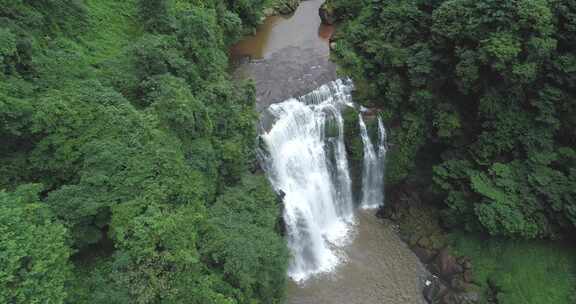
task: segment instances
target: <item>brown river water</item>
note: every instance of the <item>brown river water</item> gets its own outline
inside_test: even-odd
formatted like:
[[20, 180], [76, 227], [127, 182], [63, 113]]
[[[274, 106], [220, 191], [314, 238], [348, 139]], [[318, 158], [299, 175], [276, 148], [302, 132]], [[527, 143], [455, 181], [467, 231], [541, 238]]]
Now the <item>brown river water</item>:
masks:
[[318, 10], [322, 2], [321, 0], [310, 0], [302, 2], [297, 11], [292, 16], [276, 16], [268, 17], [258, 29], [256, 35], [247, 38], [231, 48], [231, 58], [238, 66], [234, 75], [239, 78], [252, 78], [256, 81], [257, 105], [258, 111], [262, 111], [269, 105], [276, 102], [280, 102], [290, 97], [300, 96], [313, 90], [323, 84], [336, 79], [336, 66], [329, 59], [329, 39], [334, 29], [333, 27], [321, 25]]
[[[372, 211], [362, 211], [357, 213], [354, 241], [342, 249], [347, 259], [334, 272], [312, 278], [303, 283], [297, 284], [291, 281], [288, 288], [287, 303], [294, 304], [420, 304], [425, 302], [422, 296], [423, 281], [428, 275], [424, 267], [417, 258], [400, 239], [393, 223], [376, 218]], [[258, 29], [256, 35], [245, 39], [231, 48], [231, 58], [236, 64], [234, 75], [238, 78], [253, 78], [256, 84], [258, 112], [266, 109], [270, 104], [280, 102], [290, 97], [300, 96], [313, 90], [321, 85], [337, 78], [336, 65], [329, 60], [329, 39], [334, 31], [333, 27], [321, 25], [318, 13], [322, 0], [310, 0], [302, 2], [297, 11], [291, 16], [269, 16]]]
[[328, 55], [329, 51], [328, 46], [328, 41], [335, 27], [321, 24], [318, 12], [318, 10], [323, 1], [310, 0], [302, 2], [295, 14], [288, 16], [269, 16], [258, 29], [256, 35], [246, 39], [233, 46], [231, 50], [232, 56], [236, 58], [244, 56], [249, 56], [255, 59], [263, 59], [278, 51], [288, 47], [312, 47], [324, 55]]
[[337, 267], [336, 272], [310, 279], [302, 284], [290, 282], [288, 290], [288, 303], [295, 304], [373, 304], [377, 303], [396, 304], [415, 304], [426, 303], [422, 297], [422, 284], [427, 274], [424, 267], [406, 245], [400, 239], [394, 225], [389, 222], [379, 219], [370, 211], [357, 212], [356, 218], [358, 223], [356, 227], [356, 234], [352, 243], [344, 248], [348, 261]]

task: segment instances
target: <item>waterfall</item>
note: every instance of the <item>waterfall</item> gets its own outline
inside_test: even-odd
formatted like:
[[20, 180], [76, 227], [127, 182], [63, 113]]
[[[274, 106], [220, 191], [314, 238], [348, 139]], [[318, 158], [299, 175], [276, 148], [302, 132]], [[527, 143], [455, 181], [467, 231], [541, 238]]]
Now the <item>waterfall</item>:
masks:
[[[344, 258], [338, 249], [349, 241], [354, 217], [352, 188], [344, 138], [344, 122], [341, 112], [345, 107], [353, 106], [351, 95], [353, 85], [350, 80], [337, 80], [321, 87], [312, 92], [297, 99], [291, 99], [270, 106], [262, 116], [261, 145], [258, 154], [261, 164], [277, 192], [283, 193], [284, 213], [288, 245], [292, 253], [292, 257], [289, 267], [289, 276], [296, 281], [303, 281], [315, 274], [332, 271]], [[381, 162], [376, 162], [374, 166], [369, 166], [370, 176], [376, 176]], [[385, 150], [379, 151], [372, 159], [379, 159], [385, 154]], [[370, 151], [375, 151], [368, 140], [365, 145], [370, 144]], [[373, 182], [370, 186], [383, 187]]]
[[381, 164], [383, 167], [382, 174], [384, 174], [385, 157], [388, 149], [387, 142], [387, 135], [385, 127], [383, 122], [380, 116], [378, 116], [377, 122], [378, 126], [379, 142], [378, 156], [381, 160]]
[[378, 147], [375, 148], [369, 135], [363, 118], [361, 114], [359, 114], [359, 120], [360, 132], [363, 144], [363, 155], [362, 184], [361, 207], [368, 209], [380, 207], [384, 200], [384, 165], [387, 148], [386, 143], [386, 130], [380, 117], [378, 117]]

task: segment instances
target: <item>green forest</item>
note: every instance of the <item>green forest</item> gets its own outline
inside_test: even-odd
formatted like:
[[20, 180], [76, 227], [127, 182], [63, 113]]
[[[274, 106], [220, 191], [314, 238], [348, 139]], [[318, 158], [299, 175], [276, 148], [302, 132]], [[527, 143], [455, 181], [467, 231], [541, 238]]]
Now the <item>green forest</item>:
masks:
[[256, 137], [253, 84], [231, 81], [228, 71], [228, 46], [253, 30], [263, 17], [262, 11], [272, 3], [262, 0], [225, 1], [215, 0], [52, 0], [48, 1], [2, 0], [0, 4], [0, 278], [0, 303], [199, 303], [278, 303], [284, 298], [288, 252], [277, 223], [280, 210], [276, 196], [263, 175], [255, 175], [254, 141]]
[[[294, 0], [0, 0], [0, 303], [107, 304], [233, 304], [284, 303], [290, 253], [283, 235], [281, 200], [260, 171], [256, 155], [258, 114], [255, 109], [256, 90], [253, 81], [232, 80], [228, 47], [255, 30], [270, 9], [293, 9]], [[386, 164], [386, 193], [405, 187], [419, 191], [441, 226], [454, 252], [471, 257], [483, 303], [514, 304], [570, 304], [576, 301], [576, 17], [576, 1], [556, 0], [327, 0], [326, 7], [338, 23], [331, 54], [342, 75], [350, 76], [356, 85], [355, 101], [378, 111], [390, 130], [390, 150]]]
[[361, 9], [344, 5], [358, 5], [356, 1], [340, 1], [344, 11], [357, 13], [343, 32], [344, 39], [338, 41], [336, 52], [343, 69], [353, 75], [361, 88], [362, 97], [383, 110], [387, 120], [395, 132], [392, 138], [396, 148], [389, 161], [388, 182], [393, 184], [416, 172], [419, 160], [432, 164], [432, 179], [446, 206], [445, 219], [451, 225], [460, 225], [470, 231], [485, 231], [493, 235], [523, 238], [557, 238], [574, 231], [576, 224], [576, 132], [576, 3], [565, 1], [527, 0], [503, 1], [383, 1], [372, 1]]
[[471, 256], [479, 267], [476, 272], [478, 281], [502, 292], [493, 299], [496, 303], [573, 303], [576, 299], [576, 254], [574, 243], [576, 228], [576, 2], [557, 0], [365, 0], [328, 0], [327, 7], [342, 24], [332, 54], [344, 74], [351, 75], [358, 87], [357, 98], [361, 103], [378, 108], [391, 130], [391, 150], [387, 162], [387, 190], [392, 193], [400, 185], [409, 184], [427, 197], [426, 204], [437, 210], [443, 227], [458, 232], [452, 236], [456, 250]]

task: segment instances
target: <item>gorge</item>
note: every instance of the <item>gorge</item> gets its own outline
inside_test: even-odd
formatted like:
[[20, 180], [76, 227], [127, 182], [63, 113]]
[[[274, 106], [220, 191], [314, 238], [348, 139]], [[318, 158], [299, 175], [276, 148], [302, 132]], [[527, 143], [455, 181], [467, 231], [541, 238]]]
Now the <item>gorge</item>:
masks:
[[458, 0], [4, 0], [0, 10], [0, 303], [107, 304], [543, 304], [573, 304], [576, 296], [576, 1], [540, 0], [488, 1]]
[[352, 102], [351, 93], [353, 86], [350, 80], [337, 79], [301, 97], [273, 104], [262, 114], [262, 132], [260, 136], [263, 144], [259, 152], [262, 165], [275, 189], [282, 196], [287, 240], [292, 256], [288, 274], [293, 281], [288, 293], [289, 303], [376, 303], [387, 300], [397, 303], [420, 303], [419, 286], [423, 273], [416, 259], [398, 237], [392, 226], [377, 219], [372, 211], [383, 203], [383, 165], [386, 149], [385, 129], [381, 119], [377, 118], [377, 132], [376, 141], [372, 142], [362, 116], [358, 120], [364, 145], [363, 159], [361, 169], [360, 201], [354, 202], [350, 170], [344, 139], [344, 124], [342, 112], [351, 107], [359, 107]]
[[[336, 67], [329, 59], [329, 34], [333, 31], [330, 26], [322, 25], [317, 12], [323, 0], [303, 1], [293, 16], [286, 17], [270, 16], [253, 36], [232, 47], [232, 57], [240, 62], [235, 73], [238, 78], [254, 78], [257, 92], [257, 108], [261, 114], [260, 141], [258, 153], [261, 165], [276, 191], [283, 199], [284, 220], [287, 242], [292, 254], [288, 274], [292, 280], [289, 284], [288, 302], [296, 304], [317, 303], [378, 303], [385, 300], [391, 303], [423, 303], [421, 291], [426, 272], [415, 256], [400, 239], [392, 224], [376, 218], [373, 212], [384, 202], [384, 162], [387, 150], [386, 131], [382, 118], [371, 114], [364, 117], [362, 113], [368, 110], [354, 103], [352, 99], [353, 83], [348, 79], [337, 79]], [[346, 148], [343, 111], [354, 108], [359, 114], [355, 122], [362, 145], [362, 161], [354, 168], [360, 172], [356, 187], [352, 185], [351, 167]], [[365, 118], [370, 120], [372, 128], [366, 128]]]

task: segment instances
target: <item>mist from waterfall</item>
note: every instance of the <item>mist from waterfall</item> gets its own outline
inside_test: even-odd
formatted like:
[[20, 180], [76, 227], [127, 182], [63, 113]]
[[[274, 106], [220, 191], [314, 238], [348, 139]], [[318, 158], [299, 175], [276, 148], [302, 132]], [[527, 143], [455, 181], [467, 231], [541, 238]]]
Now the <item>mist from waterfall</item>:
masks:
[[[342, 110], [347, 107], [354, 107], [351, 96], [353, 85], [350, 80], [338, 80], [325, 85], [302, 97], [271, 105], [262, 117], [261, 145], [258, 154], [262, 165], [276, 191], [283, 195], [285, 228], [288, 245], [292, 253], [292, 257], [289, 267], [289, 276], [296, 281], [303, 281], [316, 274], [332, 271], [345, 258], [338, 249], [349, 242], [354, 222], [354, 204], [352, 192], [352, 185], [344, 138], [344, 120], [342, 116]], [[383, 188], [383, 173], [377, 173], [384, 166], [376, 161], [385, 155], [385, 149], [376, 151], [372, 145], [369, 149], [374, 153], [372, 167], [367, 168], [372, 179], [369, 185]], [[370, 205], [378, 206], [382, 201], [383, 195], [376, 202], [369, 201]], [[379, 119], [379, 126], [384, 130], [383, 123]], [[379, 142], [385, 142], [385, 133], [382, 138]], [[382, 179], [381, 183], [377, 184], [378, 176]], [[367, 141], [364, 146], [372, 143]]]

